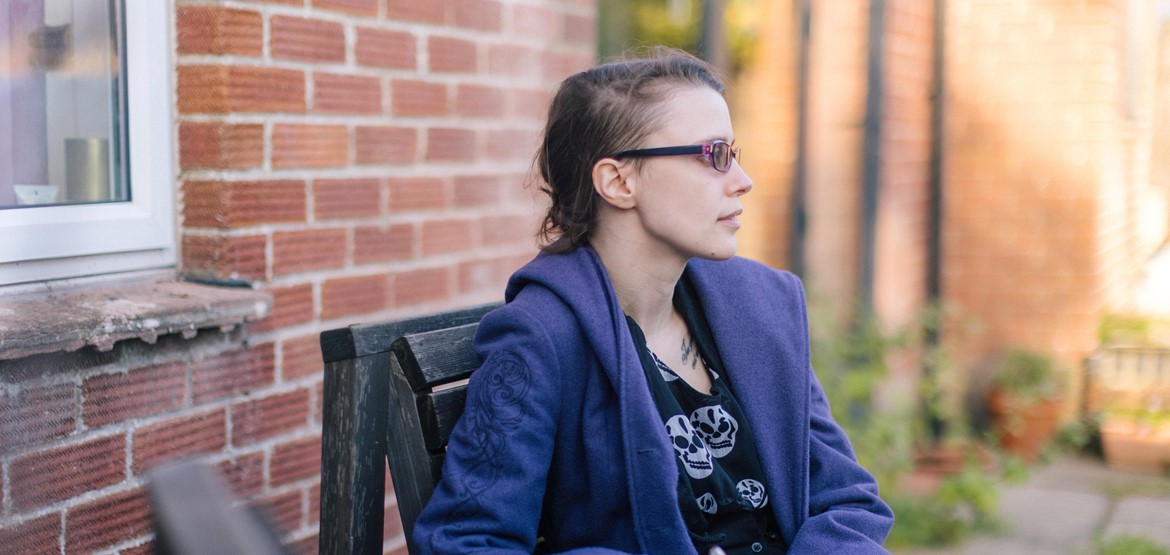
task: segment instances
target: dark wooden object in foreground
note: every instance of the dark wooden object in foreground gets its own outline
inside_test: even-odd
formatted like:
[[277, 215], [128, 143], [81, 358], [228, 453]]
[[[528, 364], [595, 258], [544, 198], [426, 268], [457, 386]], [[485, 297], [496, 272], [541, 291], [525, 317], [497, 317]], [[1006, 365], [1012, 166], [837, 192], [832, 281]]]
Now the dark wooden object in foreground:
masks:
[[434, 389], [467, 378], [480, 363], [471, 346], [475, 330], [482, 316], [500, 304], [493, 304], [390, 322], [356, 325], [321, 333], [321, 347], [325, 364], [323, 409], [320, 553], [329, 555], [381, 553], [383, 544], [384, 461], [389, 463], [403, 529], [409, 543], [414, 521], [437, 483], [449, 433], [464, 407], [465, 385]]

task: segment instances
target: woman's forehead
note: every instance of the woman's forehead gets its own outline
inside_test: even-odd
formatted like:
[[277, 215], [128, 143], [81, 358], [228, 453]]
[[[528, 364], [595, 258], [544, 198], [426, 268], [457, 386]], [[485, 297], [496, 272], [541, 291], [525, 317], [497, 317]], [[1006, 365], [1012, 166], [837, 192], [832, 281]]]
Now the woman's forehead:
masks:
[[729, 111], [724, 98], [717, 92], [705, 86], [687, 86], [673, 91], [663, 100], [661, 124], [658, 130], [652, 135], [667, 139], [686, 142], [686, 144], [707, 142], [717, 139], [731, 142], [733, 134]]

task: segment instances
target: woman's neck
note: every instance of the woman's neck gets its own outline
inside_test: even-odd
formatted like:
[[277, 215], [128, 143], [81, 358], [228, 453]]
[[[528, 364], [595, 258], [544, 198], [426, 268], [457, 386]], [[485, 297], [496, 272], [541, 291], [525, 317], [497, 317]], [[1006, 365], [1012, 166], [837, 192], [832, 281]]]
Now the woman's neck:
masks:
[[648, 337], [656, 336], [670, 328], [677, 317], [674, 313], [672, 300], [675, 287], [685, 267], [685, 260], [648, 252], [629, 241], [625, 241], [613, 235], [598, 234], [591, 243], [608, 272], [624, 312], [636, 321]]

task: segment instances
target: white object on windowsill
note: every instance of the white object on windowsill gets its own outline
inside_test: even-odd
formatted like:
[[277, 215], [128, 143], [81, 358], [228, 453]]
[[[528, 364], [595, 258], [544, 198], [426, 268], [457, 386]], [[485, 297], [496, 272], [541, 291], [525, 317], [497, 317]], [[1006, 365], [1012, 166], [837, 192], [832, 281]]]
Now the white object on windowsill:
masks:
[[29, 205], [50, 204], [58, 202], [60, 186], [56, 185], [40, 185], [18, 184], [13, 186], [18, 205]]

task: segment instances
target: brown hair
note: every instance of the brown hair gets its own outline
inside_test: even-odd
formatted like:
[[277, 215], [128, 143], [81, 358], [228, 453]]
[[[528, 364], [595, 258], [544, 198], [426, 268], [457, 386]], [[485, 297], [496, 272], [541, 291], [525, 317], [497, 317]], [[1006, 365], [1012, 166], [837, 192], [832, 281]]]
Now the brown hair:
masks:
[[725, 87], [707, 63], [682, 51], [663, 47], [654, 47], [643, 56], [608, 63], [573, 75], [561, 83], [552, 101], [542, 143], [537, 156], [537, 162], [546, 185], [540, 188], [551, 198], [551, 204], [538, 233], [543, 251], [556, 253], [571, 250], [587, 240], [596, 222], [597, 208], [592, 181], [592, 169], [598, 160], [624, 150], [638, 148], [641, 142], [662, 125], [661, 104], [678, 85], [706, 86], [723, 95]]

